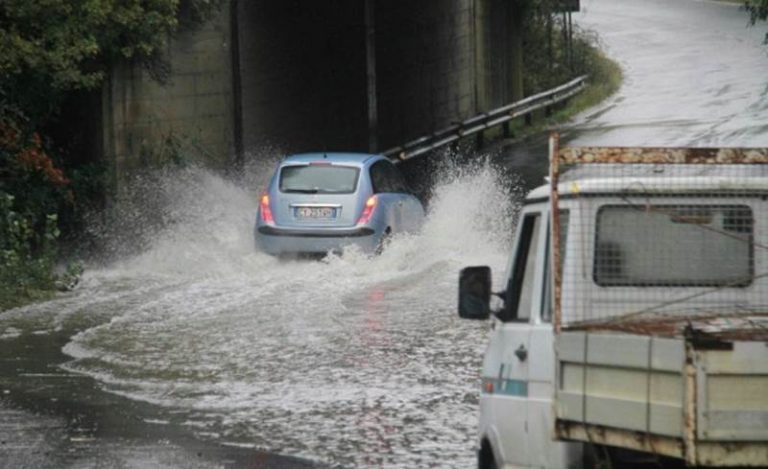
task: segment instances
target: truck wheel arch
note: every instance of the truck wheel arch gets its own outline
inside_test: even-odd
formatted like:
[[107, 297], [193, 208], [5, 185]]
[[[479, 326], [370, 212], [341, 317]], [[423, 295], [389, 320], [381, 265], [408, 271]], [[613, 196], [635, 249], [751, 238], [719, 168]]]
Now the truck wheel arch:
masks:
[[481, 447], [478, 453], [478, 469], [497, 469], [498, 466], [493, 452], [493, 449], [490, 442], [487, 438], [483, 438], [481, 443]]

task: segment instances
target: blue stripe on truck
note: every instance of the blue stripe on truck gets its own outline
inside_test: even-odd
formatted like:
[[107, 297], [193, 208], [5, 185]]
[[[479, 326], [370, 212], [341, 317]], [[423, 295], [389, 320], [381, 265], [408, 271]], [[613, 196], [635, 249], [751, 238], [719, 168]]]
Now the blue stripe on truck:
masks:
[[[482, 378], [481, 392], [485, 394], [506, 395], [510, 396], [527, 397], [528, 395], [528, 382], [523, 380], [496, 378]], [[489, 393], [489, 385], [492, 385], [492, 391]]]

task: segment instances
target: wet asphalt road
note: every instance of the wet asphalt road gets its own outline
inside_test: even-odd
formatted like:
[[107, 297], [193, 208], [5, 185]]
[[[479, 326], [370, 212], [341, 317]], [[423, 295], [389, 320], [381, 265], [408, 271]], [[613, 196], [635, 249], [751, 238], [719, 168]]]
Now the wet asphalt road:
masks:
[[0, 467], [40, 469], [45, 468], [205, 468], [232, 467], [301, 469], [319, 466], [310, 462], [245, 448], [233, 448], [199, 440], [181, 432], [168, 435], [160, 419], [174, 419], [174, 412], [103, 392], [98, 383], [90, 377], [65, 371], [56, 366], [71, 359], [60, 352], [70, 334], [63, 333], [55, 335], [40, 334], [23, 337], [19, 340], [6, 340], [0, 353]]
[[[703, 0], [611, 0], [581, 0], [581, 12], [573, 16], [578, 27], [599, 33], [600, 43], [609, 56], [619, 63], [624, 73], [624, 81], [619, 91], [603, 103], [579, 115], [570, 123], [559, 128], [562, 144], [580, 146], [682, 146], [768, 147], [768, 47], [761, 42], [768, 28], [765, 24], [748, 27], [745, 15], [738, 4]], [[547, 135], [540, 135], [506, 148], [504, 164], [523, 175], [527, 188], [538, 185], [546, 171]]]
[[[253, 252], [250, 234], [255, 194], [209, 173], [191, 170], [167, 179], [145, 181], [137, 191], [161, 208], [166, 223], [138, 236], [148, 240], [118, 261], [92, 266], [78, 289], [46, 304], [0, 313], [0, 467], [468, 467], [473, 465], [477, 407], [477, 377], [487, 325], [460, 323], [454, 312], [456, 271], [466, 264], [489, 264], [499, 276], [510, 241], [508, 215], [515, 209], [508, 184], [490, 164], [459, 170], [447, 164], [434, 181], [429, 220], [422, 235], [394, 240], [392, 247], [376, 260], [354, 255], [317, 262], [280, 262]], [[604, 104], [583, 114], [563, 129], [566, 143], [597, 145], [685, 145], [768, 146], [768, 47], [760, 44], [765, 28], [746, 28], [746, 15], [733, 5], [689, 0], [582, 0], [582, 12], [573, 18], [579, 25], [598, 31], [608, 51], [625, 68], [625, 86]], [[522, 175], [526, 187], [539, 183], [546, 167], [544, 136], [517, 143], [504, 152], [503, 165]], [[139, 223], [148, 219], [139, 196], [124, 216]], [[256, 168], [252, 187], [263, 186]]]

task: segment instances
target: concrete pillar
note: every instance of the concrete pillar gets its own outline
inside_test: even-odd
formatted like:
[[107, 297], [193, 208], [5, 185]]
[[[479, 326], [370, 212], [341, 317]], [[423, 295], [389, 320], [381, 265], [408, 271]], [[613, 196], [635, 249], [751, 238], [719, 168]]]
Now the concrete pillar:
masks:
[[231, 165], [234, 152], [234, 111], [230, 18], [229, 3], [225, 3], [219, 15], [199, 29], [181, 32], [169, 40], [165, 55], [171, 70], [167, 83], [161, 84], [151, 78], [146, 70], [139, 65], [121, 64], [114, 67], [104, 85], [102, 126], [105, 156], [111, 163], [117, 187], [127, 173], [134, 169], [155, 164], [163, 164], [166, 159], [178, 157], [187, 160], [198, 161], [214, 168], [224, 169]]

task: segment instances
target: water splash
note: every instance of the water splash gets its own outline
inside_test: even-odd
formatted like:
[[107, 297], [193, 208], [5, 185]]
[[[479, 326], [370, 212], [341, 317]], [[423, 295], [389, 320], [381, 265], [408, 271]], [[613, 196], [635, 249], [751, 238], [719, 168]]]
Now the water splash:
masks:
[[[450, 158], [436, 170], [425, 224], [421, 233], [395, 236], [383, 255], [372, 257], [353, 250], [318, 261], [281, 261], [256, 251], [251, 237], [258, 196], [274, 163], [252, 167], [239, 184], [200, 168], [178, 169], [135, 180], [119, 213], [123, 222], [104, 232], [106, 243], [120, 248], [108, 252], [112, 259], [89, 271], [80, 289], [52, 303], [36, 306], [35, 328], [48, 328], [80, 330], [63, 349], [73, 359], [64, 369], [96, 378], [107, 391], [172, 409], [184, 418], [177, 423], [202, 438], [299, 455], [341, 466], [369, 463], [403, 467], [435, 464], [463, 466], [471, 462], [477, 405], [472, 399], [485, 331], [483, 325], [459, 323], [454, 312], [457, 269], [469, 264], [489, 264], [500, 272], [509, 246], [519, 193], [487, 158], [464, 164]], [[24, 315], [0, 315], [0, 332], [24, 330]]]

